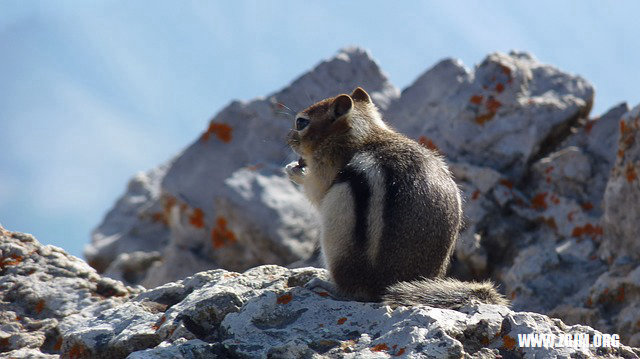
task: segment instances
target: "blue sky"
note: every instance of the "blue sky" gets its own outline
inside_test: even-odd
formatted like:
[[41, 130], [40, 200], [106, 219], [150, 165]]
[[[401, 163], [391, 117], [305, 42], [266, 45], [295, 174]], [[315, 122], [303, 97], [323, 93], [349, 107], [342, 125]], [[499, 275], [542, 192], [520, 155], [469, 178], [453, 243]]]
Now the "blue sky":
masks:
[[403, 88], [440, 59], [455, 56], [471, 67], [492, 51], [527, 50], [544, 62], [585, 77], [596, 86], [595, 115], [625, 100], [632, 106], [640, 103], [640, 21], [640, 1], [405, 1], [401, 2], [303, 1], [44, 1], [4, 0], [0, 2], [0, 222], [8, 229], [32, 233], [44, 243], [57, 245], [80, 257], [91, 231], [125, 188], [128, 179], [136, 172], [146, 170], [166, 160], [193, 141], [206, 126], [209, 118], [233, 99], [251, 99], [279, 89], [343, 46], [356, 45], [368, 48], [395, 85]]

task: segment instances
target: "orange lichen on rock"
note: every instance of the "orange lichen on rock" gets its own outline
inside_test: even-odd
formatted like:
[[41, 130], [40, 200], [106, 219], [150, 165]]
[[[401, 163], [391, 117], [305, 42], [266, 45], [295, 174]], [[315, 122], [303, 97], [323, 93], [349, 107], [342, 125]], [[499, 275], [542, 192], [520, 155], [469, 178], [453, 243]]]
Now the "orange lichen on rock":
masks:
[[502, 104], [497, 100], [492, 97], [488, 97], [490, 98], [487, 100], [485, 105], [488, 111], [488, 113], [476, 116], [475, 121], [477, 123], [481, 125], [489, 121], [494, 117], [497, 112], [498, 108], [501, 107]]
[[225, 143], [231, 142], [232, 136], [232, 128], [228, 124], [211, 121], [208, 128], [202, 135], [201, 140], [206, 141], [210, 138], [211, 134], [215, 134], [218, 139]]
[[508, 67], [504, 65], [500, 65], [503, 73], [509, 77], [511, 80], [511, 69]]
[[62, 357], [66, 357], [70, 359], [76, 359], [88, 357], [87, 349], [81, 344], [79, 343], [75, 343], [66, 354], [68, 355], [62, 355]]
[[344, 324], [347, 320], [347, 318], [345, 317], [343, 317], [341, 318], [337, 321], [338, 326], [339, 325], [340, 325]]
[[191, 225], [192, 225], [197, 228], [203, 228], [204, 226], [204, 212], [199, 208], [195, 208], [189, 219]]
[[591, 131], [596, 121], [594, 120], [590, 120], [592, 121], [588, 121], [584, 127], [586, 134], [590, 134]]
[[619, 124], [620, 124], [620, 133], [621, 135], [625, 135], [626, 133], [630, 131], [630, 130], [626, 125], [625, 121], [623, 120], [621, 120]]
[[63, 338], [61, 337], [59, 337], [56, 341], [53, 347], [53, 350], [57, 352], [60, 351], [61, 348], [63, 343]]
[[430, 139], [425, 136], [420, 136], [418, 142], [423, 146], [429, 149], [434, 151], [439, 152], [439, 150], [436, 144]]
[[40, 299], [36, 304], [34, 310], [37, 314], [39, 314], [44, 310], [45, 306], [45, 301], [42, 299]]
[[581, 205], [581, 206], [583, 210], [588, 211], [589, 211], [594, 208], [594, 205], [590, 202], [586, 202]]
[[470, 102], [476, 105], [480, 105], [482, 103], [483, 97], [482, 95], [474, 95], [470, 97]]
[[489, 113], [477, 116], [476, 115], [475, 122], [481, 125], [491, 120], [495, 115], [495, 113]]
[[590, 298], [589, 296], [585, 302], [585, 306], [588, 308], [592, 307], [593, 303], [593, 301], [591, 297]]
[[496, 92], [499, 93], [503, 92], [505, 87], [504, 86], [502, 83], [498, 83], [495, 88]]
[[492, 97], [490, 97], [487, 102], [486, 104], [486, 108], [491, 112], [495, 114], [499, 108], [502, 104], [497, 100]]
[[401, 348], [393, 355], [396, 356], [402, 356], [405, 352], [405, 348]]
[[168, 195], [163, 197], [163, 208], [162, 212], [152, 214], [152, 220], [156, 222], [161, 222], [166, 225], [168, 225], [170, 215], [172, 208], [177, 204], [177, 199], [172, 196]]
[[178, 201], [175, 197], [169, 195], [165, 195], [162, 199], [163, 203], [163, 209], [161, 212], [151, 213], [151, 220], [155, 222], [160, 222], [167, 226], [169, 222], [169, 219], [172, 208], [176, 205]]
[[[635, 141], [634, 131], [633, 124], [629, 125], [623, 120], [621, 120], [620, 123], [620, 132], [621, 136], [619, 142], [620, 146], [622, 146], [625, 148], [629, 148]], [[638, 130], [637, 126], [635, 126], [636, 128], [634, 129]]]
[[286, 294], [277, 298], [277, 304], [288, 304], [293, 298], [292, 294]]
[[159, 329], [166, 320], [166, 316], [164, 314], [159, 320], [159, 321], [152, 325], [152, 329], [156, 331]]
[[516, 340], [512, 337], [508, 335], [504, 335], [506, 336], [503, 336], [503, 347], [507, 349], [508, 350], [512, 350], [515, 348], [516, 344]]
[[593, 238], [597, 236], [602, 236], [603, 234], [603, 228], [600, 226], [595, 226], [590, 223], [588, 223], [583, 226], [578, 226], [573, 229], [572, 234], [573, 237], [580, 237], [584, 235], [587, 235], [592, 237]]
[[635, 167], [633, 163], [627, 163], [627, 165], [625, 169], [625, 176], [628, 182], [632, 182], [638, 178], [637, 175], [637, 173]]
[[216, 250], [236, 241], [237, 240], [235, 234], [231, 230], [227, 229], [227, 220], [223, 217], [218, 217], [216, 220], [216, 226], [213, 228], [211, 237], [213, 246]]
[[553, 194], [550, 197], [550, 199], [552, 203], [558, 205], [560, 201], [557, 195]]
[[151, 218], [153, 222], [160, 222], [166, 225], [168, 225], [168, 221], [167, 219], [162, 212], [155, 212], [157, 213], [152, 213]]
[[475, 190], [472, 194], [471, 199], [473, 200], [477, 200], [481, 192], [479, 190]]
[[502, 185], [508, 188], [509, 189], [513, 189], [514, 185], [513, 182], [510, 181], [506, 179], [500, 179], [499, 182]]
[[13, 254], [7, 257], [1, 258], [0, 259], [0, 270], [3, 269], [8, 266], [12, 266], [20, 264], [23, 260], [23, 257], [15, 254]]
[[386, 343], [382, 343], [377, 345], [372, 348], [371, 347], [371, 351], [377, 352], [384, 351], [388, 351], [389, 349], [388, 345]]
[[623, 284], [622, 286], [618, 288], [617, 294], [615, 298], [616, 301], [619, 302], [623, 302], [625, 298], [625, 288]]
[[536, 195], [532, 198], [531, 203], [532, 208], [539, 210], [543, 210], [548, 208], [546, 201], [547, 192], [543, 192]]
[[547, 217], [549, 218], [544, 218], [543, 221], [544, 223], [554, 230], [557, 230], [558, 228], [557, 224], [554, 218], [552, 217]]

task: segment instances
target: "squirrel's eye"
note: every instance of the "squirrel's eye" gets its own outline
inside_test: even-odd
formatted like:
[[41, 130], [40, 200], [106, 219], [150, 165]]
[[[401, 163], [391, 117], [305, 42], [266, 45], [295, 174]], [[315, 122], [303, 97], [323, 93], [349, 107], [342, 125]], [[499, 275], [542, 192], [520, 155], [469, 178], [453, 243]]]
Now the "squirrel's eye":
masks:
[[302, 118], [297, 118], [296, 121], [295, 129], [298, 131], [300, 131], [304, 129], [308, 125], [310, 121], [308, 119]]

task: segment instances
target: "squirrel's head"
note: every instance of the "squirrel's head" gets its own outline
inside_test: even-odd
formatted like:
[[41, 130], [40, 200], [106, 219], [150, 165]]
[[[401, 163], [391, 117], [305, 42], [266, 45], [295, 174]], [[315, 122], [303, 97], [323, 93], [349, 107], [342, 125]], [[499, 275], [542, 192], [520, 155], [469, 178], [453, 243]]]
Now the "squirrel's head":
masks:
[[288, 143], [296, 152], [304, 158], [310, 158], [318, 148], [335, 145], [340, 146], [346, 146], [362, 142], [375, 131], [388, 130], [387, 125], [383, 122], [380, 114], [366, 91], [359, 86], [350, 95], [342, 94], [316, 103], [297, 114], [295, 118], [293, 128], [288, 135]]

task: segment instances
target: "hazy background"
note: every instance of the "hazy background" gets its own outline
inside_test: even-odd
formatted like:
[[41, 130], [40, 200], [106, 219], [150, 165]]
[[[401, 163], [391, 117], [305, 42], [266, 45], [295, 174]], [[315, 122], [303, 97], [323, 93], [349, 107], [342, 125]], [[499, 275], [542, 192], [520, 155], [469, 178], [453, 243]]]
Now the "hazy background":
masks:
[[206, 127], [210, 117], [233, 99], [250, 99], [276, 91], [342, 47], [355, 44], [368, 48], [395, 85], [403, 88], [443, 57], [458, 57], [470, 68], [491, 51], [528, 50], [542, 61], [585, 77], [596, 86], [595, 116], [623, 100], [632, 106], [640, 103], [640, 1], [405, 1], [401, 2], [303, 1], [172, 1], [0, 1], [0, 222], [8, 229], [33, 233], [43, 243], [58, 245], [78, 257], [91, 232], [124, 189], [129, 178], [136, 172], [149, 169], [170, 158], [198, 137]]

